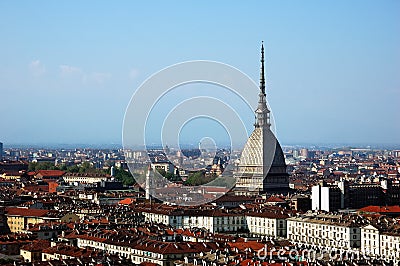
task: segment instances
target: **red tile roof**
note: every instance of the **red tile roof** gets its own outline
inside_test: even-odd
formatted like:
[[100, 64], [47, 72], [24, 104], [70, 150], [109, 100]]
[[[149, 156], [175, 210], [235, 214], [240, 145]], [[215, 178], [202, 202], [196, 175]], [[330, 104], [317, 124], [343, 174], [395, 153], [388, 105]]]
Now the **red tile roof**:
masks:
[[396, 206], [369, 206], [359, 209], [359, 211], [363, 212], [380, 213], [400, 213], [400, 206], [398, 205], [394, 205]]
[[64, 175], [65, 173], [64, 171], [58, 170], [40, 170], [35, 174], [38, 175], [40, 174], [42, 177], [60, 177]]
[[136, 201], [137, 200], [135, 200], [131, 198], [128, 198], [124, 199], [118, 202], [118, 204], [123, 205], [129, 205]]
[[225, 202], [254, 202], [254, 198], [246, 196], [242, 196], [224, 195], [214, 201], [217, 202], [221, 203]]
[[279, 197], [273, 196], [269, 197], [266, 201], [267, 202], [272, 202], [283, 203], [287, 202], [285, 200]]
[[249, 241], [247, 242], [242, 242], [228, 243], [228, 245], [232, 248], [236, 248], [240, 251], [244, 251], [247, 249], [252, 249], [253, 251], [257, 251], [263, 249], [265, 246], [265, 244], [260, 242], [254, 241]]
[[31, 209], [21, 208], [11, 207], [6, 209], [7, 215], [8, 216], [15, 216], [34, 217], [43, 217], [47, 215], [48, 214], [48, 210], [36, 209]]
[[0, 245], [16, 243], [22, 244], [26, 244], [34, 240], [33, 236], [32, 235], [22, 234], [9, 234], [5, 235], [0, 235]]
[[50, 241], [46, 240], [39, 240], [32, 242], [29, 244], [25, 245], [21, 247], [21, 250], [24, 250], [32, 252], [38, 252], [42, 251], [42, 250], [50, 247]]
[[98, 252], [92, 249], [88, 248], [80, 248], [62, 244], [55, 246], [44, 249], [43, 249], [42, 253], [51, 254], [59, 254], [77, 258], [87, 257], [91, 257], [95, 256], [99, 253]]

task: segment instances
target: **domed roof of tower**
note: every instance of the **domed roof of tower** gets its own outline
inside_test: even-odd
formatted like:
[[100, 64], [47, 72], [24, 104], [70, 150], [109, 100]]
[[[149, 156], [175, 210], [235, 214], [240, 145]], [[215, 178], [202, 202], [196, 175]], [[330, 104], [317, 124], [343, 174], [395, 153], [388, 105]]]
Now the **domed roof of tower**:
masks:
[[281, 167], [281, 166], [286, 167], [285, 159], [283, 151], [279, 142], [275, 137], [272, 132], [268, 129], [263, 129], [259, 127], [254, 129], [243, 149], [240, 160], [239, 167], [250, 166], [258, 166], [262, 167], [264, 165], [268, 167], [278, 166]]

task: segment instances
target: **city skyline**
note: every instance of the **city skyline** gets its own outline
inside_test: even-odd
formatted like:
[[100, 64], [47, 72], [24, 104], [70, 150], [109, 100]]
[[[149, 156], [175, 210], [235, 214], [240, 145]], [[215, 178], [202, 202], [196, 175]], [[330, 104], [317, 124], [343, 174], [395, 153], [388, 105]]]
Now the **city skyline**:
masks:
[[[89, 145], [120, 144], [124, 112], [135, 89], [148, 77], [162, 68], [182, 61], [204, 59], [223, 62], [238, 68], [258, 82], [259, 44], [264, 39], [266, 51], [267, 96], [276, 121], [277, 135], [282, 144], [320, 144], [339, 143], [357, 145], [400, 144], [398, 133], [400, 125], [396, 123], [400, 80], [398, 73], [399, 65], [400, 28], [397, 16], [400, 6], [397, 2], [356, 1], [349, 4], [343, 1], [334, 4], [314, 2], [285, 5], [257, 2], [245, 6], [226, 2], [187, 5], [156, 2], [152, 4], [125, 3], [124, 7], [98, 3], [94, 6], [89, 3], [61, 4], [57, 6], [49, 2], [41, 5], [28, 3], [22, 6], [8, 1], [0, 3], [0, 31], [3, 41], [0, 52], [0, 83], [2, 121], [0, 141], [6, 146], [10, 144], [85, 144]], [[246, 122], [253, 123], [253, 117], [249, 116]]]
[[400, 266], [400, 126], [398, 122], [400, 87], [400, 2], [391, 0], [375, 1], [257, 1], [245, 3], [228, 1], [106, 1], [64, 2], [44, 0], [31, 2], [0, 1], [0, 265], [32, 266], [36, 265], [213, 266], [282, 266], [331, 265], [364, 266], [380, 265]]

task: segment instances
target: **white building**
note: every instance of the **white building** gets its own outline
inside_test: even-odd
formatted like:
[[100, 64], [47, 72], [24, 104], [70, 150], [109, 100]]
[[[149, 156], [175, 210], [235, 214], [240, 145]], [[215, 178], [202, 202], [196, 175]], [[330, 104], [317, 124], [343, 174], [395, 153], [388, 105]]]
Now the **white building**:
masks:
[[393, 260], [395, 264], [400, 262], [400, 227], [395, 225], [390, 225], [391, 222], [389, 222], [389, 227], [388, 224], [381, 220], [379, 223], [371, 224], [361, 228], [362, 243], [361, 246], [361, 252], [369, 256], [379, 258]]
[[166, 209], [157, 209], [145, 210], [147, 209], [140, 210], [147, 222], [161, 223], [172, 226], [175, 228], [203, 228], [213, 233], [220, 232], [233, 232], [242, 231], [247, 228], [246, 218], [243, 213], [233, 212], [229, 212], [228, 210], [218, 209], [181, 209], [171, 208], [170, 210]]
[[380, 255], [380, 233], [378, 228], [370, 224], [366, 226], [361, 228], [362, 243], [361, 244], [361, 252], [368, 255], [373, 256], [375, 257]]
[[134, 238], [130, 236], [125, 236], [121, 239], [116, 240], [116, 238], [121, 238], [117, 235], [107, 234], [96, 234], [77, 236], [77, 246], [80, 248], [92, 248], [96, 250], [103, 250], [109, 252], [107, 253], [118, 255], [124, 258], [130, 259], [133, 263], [138, 264], [145, 262], [155, 263], [164, 266], [172, 266], [174, 260], [178, 260], [188, 256], [202, 252], [207, 252], [219, 249], [219, 244], [207, 242], [164, 242], [152, 240], [144, 238], [140, 239]]
[[282, 237], [286, 237], [287, 233], [287, 223], [286, 219], [289, 216], [280, 212], [278, 213], [271, 212], [269, 211], [265, 212], [259, 211], [261, 212], [253, 212], [246, 215], [246, 222], [250, 233], [256, 236], [272, 236], [275, 238]]
[[153, 169], [162, 170], [166, 172], [167, 173], [174, 173], [174, 166], [171, 162], [167, 161], [155, 161], [151, 163], [153, 168]]
[[94, 184], [100, 182], [109, 180], [111, 178], [110, 176], [105, 174], [89, 173], [67, 173], [62, 177], [65, 182], [70, 183], [76, 183], [74, 182], [85, 184]]
[[380, 251], [381, 257], [386, 258], [387, 258], [394, 261], [396, 266], [396, 264], [400, 263], [400, 231], [398, 228], [395, 232], [395, 230], [388, 232], [383, 232], [380, 236]]
[[312, 210], [320, 210], [328, 212], [335, 211], [343, 207], [342, 202], [342, 194], [340, 188], [337, 186], [328, 186], [323, 183], [312, 187], [312, 193], [311, 197], [312, 201]]
[[287, 237], [291, 242], [307, 245], [351, 250], [352, 249], [359, 249], [361, 246], [361, 227], [364, 221], [362, 218], [355, 216], [331, 215], [323, 214], [310, 214], [302, 216], [287, 218]]

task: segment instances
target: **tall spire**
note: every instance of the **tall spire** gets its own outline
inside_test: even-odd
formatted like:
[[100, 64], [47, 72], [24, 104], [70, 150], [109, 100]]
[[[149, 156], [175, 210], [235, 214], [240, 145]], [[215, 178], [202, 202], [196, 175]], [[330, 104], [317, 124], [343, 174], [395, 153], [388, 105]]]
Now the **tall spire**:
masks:
[[260, 88], [258, 106], [256, 110], [255, 109], [256, 118], [255, 127], [269, 128], [271, 124], [270, 123], [270, 112], [267, 106], [266, 102], [265, 83], [264, 62], [264, 47], [262, 42], [261, 53], [261, 63], [260, 84]]
[[261, 53], [261, 65], [260, 82], [260, 89], [263, 94], [266, 95], [265, 92], [265, 81], [264, 64], [264, 49], [263, 42], [262, 40]]

